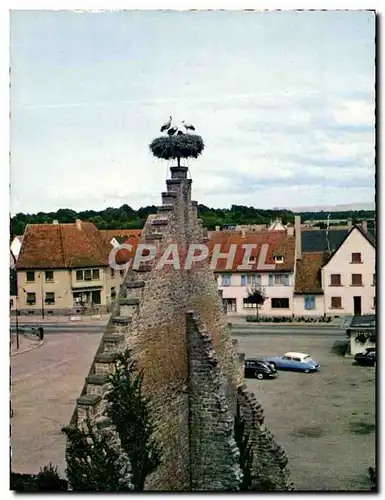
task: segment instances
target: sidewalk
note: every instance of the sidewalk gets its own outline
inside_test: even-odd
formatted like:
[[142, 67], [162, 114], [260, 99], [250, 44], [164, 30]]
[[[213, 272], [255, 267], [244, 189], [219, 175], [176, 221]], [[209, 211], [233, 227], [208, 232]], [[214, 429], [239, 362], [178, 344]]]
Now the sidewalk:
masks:
[[44, 340], [42, 341], [36, 338], [36, 339], [20, 334], [19, 337], [19, 349], [16, 348], [17, 342], [16, 338], [16, 334], [11, 334], [10, 357], [20, 354], [24, 353], [41, 346], [44, 344]]
[[[27, 315], [18, 317], [18, 322], [20, 326], [26, 324], [35, 324], [39, 325], [44, 326], [44, 324], [61, 323], [89, 323], [102, 324], [107, 323], [109, 318], [110, 314], [104, 314], [102, 315], [80, 315], [72, 316], [64, 315], [66, 316], [53, 315], [45, 316], [44, 320], [41, 316], [29, 316]], [[12, 325], [16, 324], [16, 317], [11, 315], [10, 320], [10, 324]]]

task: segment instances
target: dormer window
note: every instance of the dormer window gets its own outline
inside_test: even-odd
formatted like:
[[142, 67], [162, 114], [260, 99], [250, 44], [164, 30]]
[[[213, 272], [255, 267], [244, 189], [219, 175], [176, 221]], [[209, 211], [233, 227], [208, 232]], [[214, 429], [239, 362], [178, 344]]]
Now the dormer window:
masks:
[[255, 263], [256, 261], [256, 257], [254, 256], [250, 256], [249, 261], [251, 263]]
[[283, 257], [284, 256], [277, 255], [275, 256], [274, 257], [275, 263], [278, 264], [282, 264], [284, 260]]

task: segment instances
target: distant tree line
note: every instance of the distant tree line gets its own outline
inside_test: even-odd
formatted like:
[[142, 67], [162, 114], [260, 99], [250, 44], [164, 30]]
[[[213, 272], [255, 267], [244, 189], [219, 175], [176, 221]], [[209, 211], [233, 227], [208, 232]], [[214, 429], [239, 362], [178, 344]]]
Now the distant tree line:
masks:
[[[118, 208], [109, 207], [100, 211], [88, 210], [77, 212], [71, 209], [60, 209], [55, 212], [39, 212], [35, 214], [29, 214], [19, 213], [11, 218], [10, 228], [11, 236], [23, 234], [27, 224], [52, 223], [55, 219], [60, 223], [71, 223], [78, 219], [91, 222], [99, 229], [139, 229], [143, 227], [149, 215], [157, 212], [157, 208], [153, 205], [140, 208], [136, 210], [125, 204]], [[202, 204], [198, 206], [199, 217], [203, 219], [205, 227], [212, 231], [217, 226], [223, 226], [255, 224], [268, 224], [277, 218], [281, 218], [284, 225], [289, 222], [294, 223], [294, 213], [288, 210], [266, 210], [240, 205], [233, 205], [229, 208], [224, 209], [218, 208], [210, 208]], [[367, 218], [374, 218], [375, 211], [362, 211], [336, 212], [330, 212], [331, 221], [335, 219], [347, 220], [350, 216], [354, 223]], [[307, 220], [321, 221], [327, 219], [329, 212], [302, 212], [301, 217], [302, 221]]]

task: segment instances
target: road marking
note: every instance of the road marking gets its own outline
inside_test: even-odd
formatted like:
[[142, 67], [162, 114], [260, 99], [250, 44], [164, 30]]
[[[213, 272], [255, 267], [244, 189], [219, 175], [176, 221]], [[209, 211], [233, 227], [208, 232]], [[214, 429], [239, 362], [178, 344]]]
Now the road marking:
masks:
[[58, 363], [54, 363], [50, 365], [41, 368], [35, 371], [14, 379], [13, 380], [11, 376], [11, 382], [14, 383], [19, 381], [30, 377], [42, 371], [48, 370], [51, 368], [59, 366], [68, 362], [69, 361], [79, 358], [79, 354], [78, 356], [67, 358]]

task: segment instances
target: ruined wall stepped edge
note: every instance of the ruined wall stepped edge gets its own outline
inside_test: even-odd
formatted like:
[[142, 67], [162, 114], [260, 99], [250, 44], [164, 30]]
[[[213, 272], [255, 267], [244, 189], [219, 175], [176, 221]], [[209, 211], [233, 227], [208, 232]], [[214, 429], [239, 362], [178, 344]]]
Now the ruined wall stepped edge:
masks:
[[181, 270], [166, 265], [158, 269], [153, 265], [144, 264], [138, 269], [129, 269], [77, 404], [72, 422], [81, 426], [87, 412], [98, 427], [114, 433], [104, 416], [106, 392], [109, 388], [104, 376], [111, 370], [115, 353], [130, 347], [139, 367], [144, 370], [144, 390], [150, 397], [156, 428], [156, 437], [164, 451], [162, 465], [147, 479], [146, 490], [204, 491], [237, 490], [242, 476], [239, 466], [239, 451], [233, 437], [233, 427], [237, 401], [252, 436], [254, 453], [254, 466], [256, 478], [272, 478], [279, 489], [290, 489], [291, 485], [285, 453], [264, 426], [261, 407], [243, 384], [243, 356], [238, 353], [224, 314], [214, 275], [206, 261], [198, 263], [190, 270], [183, 269], [183, 257], [190, 243], [203, 243], [203, 228], [197, 213], [197, 203], [191, 200], [191, 180], [187, 178], [187, 167], [171, 167], [171, 179], [166, 182], [167, 190], [162, 193], [162, 204], [155, 215], [149, 216], [142, 233], [142, 243], [156, 244], [159, 258], [171, 244], [177, 244], [181, 257]]

